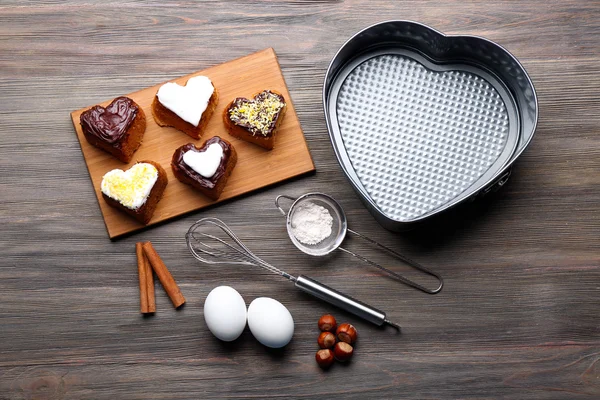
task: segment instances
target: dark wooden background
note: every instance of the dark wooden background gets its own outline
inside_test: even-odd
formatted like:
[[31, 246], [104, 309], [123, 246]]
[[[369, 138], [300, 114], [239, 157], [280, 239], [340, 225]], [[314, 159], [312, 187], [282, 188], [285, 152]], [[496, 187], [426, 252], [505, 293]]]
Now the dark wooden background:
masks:
[[[600, 397], [600, 216], [598, 208], [600, 197], [600, 2], [587, 0], [475, 1], [178, 1], [73, 2], [1, 0], [0, 13], [0, 399], [188, 399], [211, 398], [459, 398], [572, 399]], [[420, 230], [397, 235], [383, 230], [363, 207], [340, 171], [327, 135], [321, 104], [321, 85], [330, 59], [346, 39], [366, 26], [387, 19], [411, 19], [451, 34], [476, 34], [496, 41], [517, 56], [530, 74], [539, 96], [540, 117], [536, 137], [516, 165], [510, 183], [494, 196], [453, 213]], [[115, 242], [109, 242], [69, 115], [71, 111], [266, 48], [275, 48], [316, 165], [317, 173], [179, 219]], [[299, 195], [309, 191], [323, 191], [337, 198], [347, 211], [351, 227], [435, 269], [446, 278], [446, 286], [438, 296], [428, 296], [390, 280], [343, 254], [323, 260], [300, 254], [287, 239], [283, 219], [272, 205], [276, 194]], [[309, 275], [387, 311], [390, 318], [405, 327], [402, 335], [373, 327], [294, 290], [287, 281], [253, 267], [205, 267], [188, 255], [183, 236], [191, 223], [202, 216], [222, 217], [258, 255], [290, 272]], [[233, 344], [220, 343], [207, 331], [202, 314], [203, 301], [212, 287], [225, 284], [235, 287], [248, 303], [257, 296], [271, 296], [286, 304], [296, 321], [294, 340], [282, 351], [267, 351], [247, 331]], [[139, 314], [134, 242], [151, 239], [188, 298], [185, 308], [175, 312], [161, 289], [157, 290], [157, 314], [147, 319]], [[328, 311], [358, 326], [360, 338], [352, 363], [322, 372], [314, 362], [317, 317]], [[370, 248], [348, 243], [374, 257]]]

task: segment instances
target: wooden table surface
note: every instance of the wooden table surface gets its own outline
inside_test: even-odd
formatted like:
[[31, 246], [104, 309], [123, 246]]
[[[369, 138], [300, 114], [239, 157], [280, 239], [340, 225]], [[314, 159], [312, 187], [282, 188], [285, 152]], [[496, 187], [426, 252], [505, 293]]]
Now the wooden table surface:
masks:
[[[15, 399], [383, 398], [572, 399], [600, 397], [600, 214], [597, 207], [600, 199], [600, 2], [587, 0], [511, 1], [315, 1], [171, 2], [31, 1], [3, 0], [0, 4], [0, 348], [0, 399]], [[382, 229], [362, 205], [340, 170], [328, 138], [321, 103], [321, 87], [329, 60], [348, 37], [369, 25], [389, 18], [420, 21], [446, 33], [481, 35], [497, 42], [517, 56], [533, 79], [539, 99], [540, 117], [535, 139], [516, 164], [510, 182], [497, 194], [452, 213], [426, 227], [399, 235]], [[318, 172], [177, 219], [114, 242], [109, 241], [69, 115], [71, 111], [269, 47], [275, 48]], [[351, 227], [437, 270], [447, 283], [440, 295], [430, 296], [399, 284], [344, 254], [322, 259], [301, 255], [286, 237], [284, 221], [272, 204], [277, 194], [297, 195], [320, 190], [337, 198], [346, 210]], [[309, 275], [388, 312], [389, 317], [403, 326], [403, 334], [378, 329], [299, 292], [283, 279], [253, 267], [205, 266], [190, 257], [183, 237], [190, 224], [204, 215], [224, 218], [259, 256], [292, 273]], [[238, 340], [227, 345], [215, 339], [206, 328], [202, 308], [207, 293], [217, 285], [233, 285], [248, 302], [261, 295], [276, 298], [288, 307], [296, 323], [293, 340], [283, 351], [268, 351], [246, 330]], [[134, 243], [151, 239], [181, 287], [188, 303], [176, 312], [157, 283], [157, 314], [146, 318], [140, 314]], [[328, 311], [356, 326], [360, 337], [352, 363], [323, 372], [315, 365], [317, 318]], [[349, 243], [369, 256], [377, 256], [371, 248]], [[396, 271], [411, 274], [404, 266], [394, 265]]]

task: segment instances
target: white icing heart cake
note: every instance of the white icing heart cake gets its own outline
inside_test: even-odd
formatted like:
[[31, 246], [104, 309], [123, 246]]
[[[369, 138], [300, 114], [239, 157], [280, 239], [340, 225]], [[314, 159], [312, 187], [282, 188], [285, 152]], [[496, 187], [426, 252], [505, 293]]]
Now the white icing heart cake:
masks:
[[109, 197], [116, 200], [124, 206], [131, 209], [136, 209], [142, 206], [146, 201], [152, 189], [158, 178], [158, 171], [153, 165], [146, 163], [137, 163], [128, 170], [115, 169], [108, 172], [103, 176], [101, 187], [102, 192]]
[[204, 152], [200, 152], [193, 150], [189, 150], [183, 154], [183, 161], [196, 172], [206, 178], [212, 178], [216, 172], [220, 164], [224, 152], [222, 146], [218, 143], [211, 143]]
[[115, 169], [107, 172], [103, 177], [101, 184], [101, 191], [105, 200], [111, 206], [124, 211], [133, 216], [141, 222], [145, 224], [150, 220], [158, 202], [161, 198], [168, 181], [165, 170], [158, 164], [151, 161], [145, 161], [134, 164], [129, 170]]
[[217, 91], [212, 82], [207, 76], [196, 76], [189, 79], [184, 87], [174, 82], [167, 82], [159, 88], [152, 105], [152, 111], [155, 121], [161, 126], [171, 126], [182, 131], [195, 138], [199, 138], [203, 130], [214, 110], [218, 101], [218, 96]]
[[161, 104], [176, 114], [182, 119], [197, 127], [203, 113], [207, 107], [214, 90], [211, 80], [205, 76], [196, 76], [188, 80], [186, 86], [181, 86], [177, 83], [169, 82], [161, 86], [158, 91], [157, 96]]
[[237, 154], [232, 144], [227, 141], [215, 136], [206, 141], [202, 146], [196, 147], [193, 143], [189, 143], [176, 149], [172, 157], [171, 166], [175, 177], [180, 181], [189, 185], [214, 200], [218, 199], [225, 187], [226, 183], [236, 164], [237, 160]]

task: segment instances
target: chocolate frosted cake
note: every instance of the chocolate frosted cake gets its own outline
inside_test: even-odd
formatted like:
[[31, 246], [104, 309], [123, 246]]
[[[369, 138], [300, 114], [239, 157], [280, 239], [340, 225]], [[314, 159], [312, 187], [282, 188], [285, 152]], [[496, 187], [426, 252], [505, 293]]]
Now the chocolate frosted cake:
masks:
[[273, 148], [275, 134], [283, 119], [287, 108], [284, 97], [280, 94], [271, 90], [263, 90], [254, 96], [252, 100], [240, 97], [234, 99], [225, 109], [223, 116], [224, 122], [230, 134], [235, 137], [258, 145], [269, 150]]
[[227, 181], [237, 162], [237, 154], [234, 147], [227, 141], [215, 136], [206, 141], [202, 146], [198, 147], [191, 143], [179, 147], [173, 154], [171, 165], [175, 177], [180, 181], [193, 187], [213, 200], [217, 200], [223, 191]]
[[121, 161], [127, 163], [131, 161], [134, 153], [141, 144], [146, 127], [146, 119], [143, 110], [131, 99], [127, 97], [118, 97], [111, 102], [106, 108], [97, 105], [83, 112], [80, 117], [80, 122], [84, 136], [89, 143], [111, 154]]

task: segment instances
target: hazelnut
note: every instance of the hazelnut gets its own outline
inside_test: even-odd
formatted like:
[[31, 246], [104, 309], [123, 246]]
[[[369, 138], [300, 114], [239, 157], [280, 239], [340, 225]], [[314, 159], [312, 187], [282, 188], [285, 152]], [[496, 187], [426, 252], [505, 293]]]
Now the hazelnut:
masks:
[[334, 346], [336, 342], [336, 339], [334, 334], [330, 332], [323, 332], [319, 335], [318, 339], [318, 343], [321, 348], [324, 349], [330, 348]]
[[320, 367], [325, 369], [329, 367], [333, 364], [334, 360], [334, 356], [333, 352], [329, 349], [324, 349], [317, 351], [315, 358], [317, 363]]
[[338, 339], [342, 342], [349, 343], [347, 344], [352, 344], [356, 341], [357, 337], [357, 331], [353, 325], [346, 323], [342, 323], [344, 324], [340, 324], [336, 331], [336, 335]]
[[335, 319], [332, 315], [328, 314], [326, 314], [321, 317], [318, 322], [318, 326], [321, 331], [326, 332], [326, 331], [331, 332], [335, 331], [337, 324]]
[[353, 347], [349, 344], [345, 342], [337, 342], [334, 348], [334, 352], [335, 358], [339, 361], [343, 362], [347, 361], [352, 357], [353, 353]]

